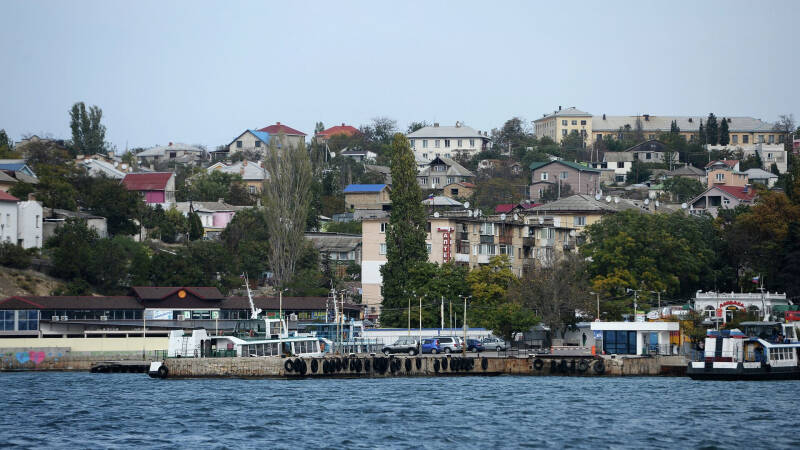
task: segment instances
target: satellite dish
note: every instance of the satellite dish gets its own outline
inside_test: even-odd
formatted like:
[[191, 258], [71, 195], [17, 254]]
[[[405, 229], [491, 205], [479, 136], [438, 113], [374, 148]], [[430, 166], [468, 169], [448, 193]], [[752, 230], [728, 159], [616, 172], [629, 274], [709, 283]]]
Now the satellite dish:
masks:
[[470, 202], [468, 201], [464, 203], [464, 207], [468, 209], [470, 205]]
[[435, 218], [439, 218], [440, 216], [439, 212], [437, 211], [438, 212], [434, 212], [434, 216]]
[[612, 199], [611, 196], [606, 196], [605, 201], [609, 203], [610, 203]]
[[682, 203], [681, 206], [682, 209], [687, 209], [688, 206], [687, 203]]
[[656, 197], [656, 193], [651, 191], [649, 194], [649, 198], [651, 199], [655, 199]]
[[467, 210], [468, 217], [472, 217], [473, 215], [473, 211], [471, 210]]
[[595, 199], [598, 200], [600, 200], [602, 197], [603, 196], [599, 193], [595, 195]]
[[505, 221], [507, 216], [506, 215], [504, 212], [503, 215], [502, 213], [500, 217], [501, 219], [501, 220]]
[[660, 204], [658, 200], [655, 201], [655, 206], [658, 207], [660, 206]]
[[515, 213], [514, 216], [513, 215], [515, 221], [519, 220], [519, 215]]
[[645, 205], [649, 205], [650, 201], [649, 199], [645, 199], [644, 202]]
[[544, 219], [545, 218], [541, 217], [538, 219], [539, 223], [539, 224], [543, 224], [544, 223]]
[[126, 163], [123, 163], [121, 166], [121, 167], [123, 170], [127, 170], [127, 166], [128, 167]]
[[619, 203], [619, 199], [620, 201], [619, 197], [616, 197], [615, 195], [614, 199], [614, 203]]

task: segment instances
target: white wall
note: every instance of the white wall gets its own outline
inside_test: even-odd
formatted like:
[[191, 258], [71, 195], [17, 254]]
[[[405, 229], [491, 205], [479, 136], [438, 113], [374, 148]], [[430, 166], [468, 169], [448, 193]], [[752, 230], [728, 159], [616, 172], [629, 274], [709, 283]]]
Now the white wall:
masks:
[[0, 201], [0, 242], [7, 242], [16, 244], [18, 221], [17, 214], [18, 216], [17, 202]]
[[41, 248], [43, 243], [43, 210], [42, 206], [39, 202], [31, 200], [18, 203], [18, 215], [17, 242], [21, 242], [23, 248]]

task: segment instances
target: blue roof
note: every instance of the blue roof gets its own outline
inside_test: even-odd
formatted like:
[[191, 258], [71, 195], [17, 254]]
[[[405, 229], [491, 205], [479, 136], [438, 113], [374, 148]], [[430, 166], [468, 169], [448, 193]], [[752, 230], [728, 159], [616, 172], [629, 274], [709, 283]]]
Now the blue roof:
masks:
[[379, 192], [383, 190], [386, 186], [386, 184], [353, 184], [346, 186], [342, 193], [349, 193], [372, 192]]
[[268, 132], [253, 130], [249, 130], [249, 131], [263, 142], [268, 145], [269, 143], [270, 135]]
[[0, 163], [0, 170], [19, 171], [26, 167], [26, 163]]

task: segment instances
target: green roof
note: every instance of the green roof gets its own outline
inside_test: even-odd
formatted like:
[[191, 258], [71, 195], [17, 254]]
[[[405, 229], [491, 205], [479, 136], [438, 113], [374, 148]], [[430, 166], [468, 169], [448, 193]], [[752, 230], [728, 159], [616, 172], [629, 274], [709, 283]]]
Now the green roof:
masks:
[[600, 173], [602, 171], [575, 162], [560, 160], [554, 160], [556, 161], [536, 162], [532, 162], [529, 166], [531, 170], [535, 170], [549, 164], [554, 163], [560, 163], [567, 166], [580, 171], [584, 171]]

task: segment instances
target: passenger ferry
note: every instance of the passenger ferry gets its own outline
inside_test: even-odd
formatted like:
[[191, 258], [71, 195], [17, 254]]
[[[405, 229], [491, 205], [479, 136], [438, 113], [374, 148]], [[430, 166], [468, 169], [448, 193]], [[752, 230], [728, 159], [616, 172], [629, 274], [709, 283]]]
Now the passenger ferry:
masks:
[[800, 343], [797, 338], [796, 322], [789, 323], [769, 322], [744, 322], [740, 325], [744, 330], [709, 331], [704, 342], [704, 350], [699, 360], [691, 361], [687, 368], [687, 375], [696, 380], [767, 380], [800, 379], [800, 368], [798, 364], [800, 357]]

